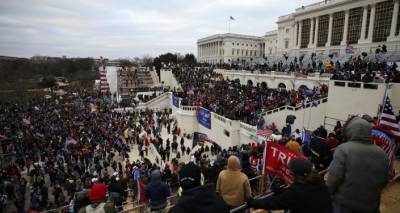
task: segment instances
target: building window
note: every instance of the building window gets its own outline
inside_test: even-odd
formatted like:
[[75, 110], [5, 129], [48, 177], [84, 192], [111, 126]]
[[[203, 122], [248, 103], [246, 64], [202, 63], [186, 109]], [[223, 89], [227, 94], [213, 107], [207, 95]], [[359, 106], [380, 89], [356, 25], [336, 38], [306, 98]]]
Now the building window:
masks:
[[368, 6], [367, 19], [365, 33], [365, 38], [362, 39], [368, 38], [369, 29], [369, 25], [371, 14], [371, 8], [372, 7]]
[[391, 23], [392, 18], [393, 14], [394, 2], [392, 1], [384, 1], [386, 2], [381, 2], [376, 4], [376, 11], [374, 27], [373, 34], [373, 42], [379, 42], [386, 41], [386, 40], [390, 33]]
[[347, 40], [348, 44], [353, 44], [357, 43], [360, 38], [362, 21], [363, 8], [361, 7], [357, 8], [355, 8], [350, 10], [349, 12], [349, 16]]
[[250, 46], [252, 47], [254, 45], [251, 44]]
[[234, 55], [235, 50], [233, 48], [232, 51], [232, 55]]
[[[400, 25], [400, 12], [398, 13], [397, 22], [396, 30], [395, 34], [396, 36], [399, 35]], [[400, 5], [399, 6], [400, 8]]]
[[248, 56], [248, 50], [246, 50], [246, 56]]
[[287, 28], [286, 31], [287, 35], [289, 32], [289, 28]]
[[237, 43], [237, 46], [239, 46], [239, 43]]
[[232, 46], [234, 46], [234, 43], [232, 43]]
[[325, 46], [325, 45], [327, 41], [328, 36], [329, 20], [329, 15], [324, 15], [319, 17], [319, 22], [317, 42], [317, 46], [320, 47]]
[[302, 25], [301, 38], [300, 48], [307, 48], [307, 47], [309, 43], [310, 31], [311, 23], [310, 19], [306, 19], [302, 21]]
[[288, 49], [289, 41], [287, 40], [285, 40], [285, 49]]
[[242, 46], [244, 46], [244, 43], [242, 43]]
[[331, 41], [331, 46], [340, 45], [341, 42], [343, 38], [344, 22], [345, 16], [345, 12], [343, 11], [339, 12], [337, 12], [333, 14], [332, 32]]
[[[254, 46], [257, 47], [257, 45]], [[399, 14], [400, 14], [400, 13], [399, 12]]]
[[241, 55], [242, 57], [244, 54], [244, 50], [242, 48]]
[[237, 55], [239, 55], [240, 54], [240, 50], [238, 49], [237, 51]]

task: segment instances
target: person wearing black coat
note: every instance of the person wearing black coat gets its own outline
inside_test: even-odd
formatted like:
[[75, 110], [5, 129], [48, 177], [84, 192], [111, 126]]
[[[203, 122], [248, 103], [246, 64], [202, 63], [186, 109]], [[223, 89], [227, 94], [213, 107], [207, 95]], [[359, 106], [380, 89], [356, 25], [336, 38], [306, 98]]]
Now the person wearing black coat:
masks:
[[305, 159], [299, 158], [290, 161], [289, 168], [294, 177], [294, 183], [292, 184], [280, 194], [261, 199], [255, 199], [249, 198], [246, 202], [248, 208], [272, 210], [290, 210], [291, 213], [332, 213], [332, 203], [329, 191], [324, 182], [316, 171], [312, 169], [312, 164]]
[[227, 205], [224, 201], [221, 196], [217, 195], [214, 184], [201, 185], [201, 172], [199, 167], [194, 164], [195, 163], [190, 162], [182, 167], [179, 173], [179, 180], [182, 191], [181, 195], [177, 202], [174, 206], [170, 211], [170, 213], [200, 213], [209, 212], [228, 213], [229, 209]]

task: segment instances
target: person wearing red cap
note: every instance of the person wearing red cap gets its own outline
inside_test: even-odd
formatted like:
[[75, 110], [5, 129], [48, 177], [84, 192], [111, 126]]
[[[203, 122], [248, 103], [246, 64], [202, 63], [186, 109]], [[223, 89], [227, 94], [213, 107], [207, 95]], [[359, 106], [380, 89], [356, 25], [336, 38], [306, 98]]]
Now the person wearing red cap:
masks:
[[101, 183], [96, 183], [98, 184], [93, 185], [90, 191], [89, 195], [89, 199], [91, 203], [85, 207], [81, 208], [78, 212], [79, 213], [96, 213], [100, 212], [105, 213], [117, 213], [114, 204], [110, 202], [106, 202], [107, 198], [106, 199], [107, 187], [105, 184]]

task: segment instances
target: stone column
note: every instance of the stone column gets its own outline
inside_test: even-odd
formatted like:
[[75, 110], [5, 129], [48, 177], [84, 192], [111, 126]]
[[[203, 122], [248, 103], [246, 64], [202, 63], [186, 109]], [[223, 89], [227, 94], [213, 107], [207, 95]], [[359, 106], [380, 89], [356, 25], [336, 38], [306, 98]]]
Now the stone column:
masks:
[[347, 38], [348, 30], [349, 14], [349, 10], [345, 10], [345, 14], [344, 27], [343, 34], [342, 38], [341, 45], [347, 45]]
[[328, 32], [328, 36], [327, 40], [326, 47], [330, 47], [331, 43], [332, 32], [333, 18], [333, 14], [331, 14], [333, 13], [329, 14], [329, 23]]
[[371, 43], [373, 39], [373, 34], [375, 18], [376, 5], [374, 4], [372, 4], [371, 7], [370, 19], [368, 32], [368, 36], [366, 40], [367, 43]]
[[300, 19], [299, 24], [299, 36], [298, 45], [298, 49], [300, 49], [301, 45], [301, 41], [302, 35], [301, 37], [302, 29], [302, 22]]
[[316, 17], [315, 22], [316, 28], [315, 26], [314, 38], [314, 42], [313, 40], [314, 47], [317, 47], [318, 35], [319, 21], [319, 17]]
[[315, 24], [314, 21], [315, 21], [314, 18], [310, 18], [310, 24], [311, 22], [310, 26], [309, 41], [308, 48], [312, 48], [313, 46], [313, 33], [314, 35], [313, 30]]
[[298, 27], [299, 23], [297, 21], [295, 24], [295, 30], [294, 34], [295, 40], [295, 46], [297, 47], [298, 46], [299, 36], [297, 33], [298, 31]]
[[360, 38], [358, 42], [359, 43], [363, 43], [365, 40], [365, 34], [367, 21], [368, 9], [368, 5], [367, 5], [363, 7], [363, 16], [362, 20], [361, 33]]
[[386, 39], [389, 41], [398, 40], [398, 37], [396, 40], [396, 34], [395, 36], [397, 25], [398, 20], [399, 6], [399, 0], [395, 0], [394, 3], [393, 16], [392, 14], [391, 28], [389, 37]]

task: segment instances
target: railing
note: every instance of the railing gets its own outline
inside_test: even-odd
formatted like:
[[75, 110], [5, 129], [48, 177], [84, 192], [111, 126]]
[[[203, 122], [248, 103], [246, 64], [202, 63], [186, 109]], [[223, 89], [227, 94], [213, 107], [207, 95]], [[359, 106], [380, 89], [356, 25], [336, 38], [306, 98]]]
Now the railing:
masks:
[[[253, 197], [257, 199], [262, 199], [273, 196], [275, 194], [271, 191], [269, 191], [266, 193], [261, 195], [255, 196]], [[245, 210], [247, 207], [247, 203], [244, 203], [244, 204], [240, 206], [230, 210], [230, 213], [233, 213]], [[320, 171], [319, 174], [320, 176], [324, 176], [328, 171], [328, 167], [327, 169]]]
[[181, 109], [185, 111], [195, 111], [196, 110], [196, 106], [182, 106], [181, 104], [180, 109]]
[[257, 129], [256, 131], [256, 127], [250, 125], [245, 123], [240, 122], [240, 127], [250, 132], [255, 133], [256, 133]]
[[215, 113], [213, 113], [214, 118], [224, 123], [226, 123], [228, 119], [223, 116], [219, 115]]
[[[270, 110], [264, 112], [268, 115], [277, 112], [287, 109], [287, 110], [296, 111], [302, 109], [303, 107], [299, 105], [294, 106], [286, 105], [281, 107], [280, 107]], [[328, 101], [328, 97], [325, 97], [317, 100], [318, 105], [322, 103], [326, 103]], [[314, 101], [310, 101], [306, 103], [304, 108], [308, 108], [312, 106], [312, 102]]]

